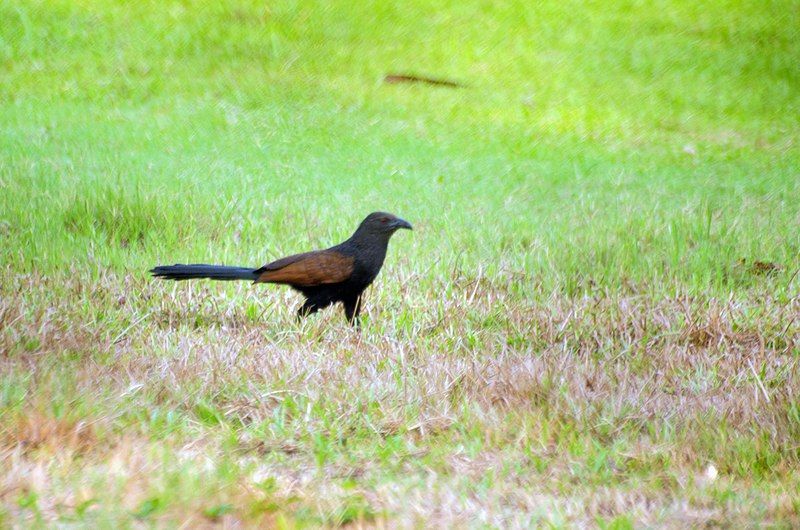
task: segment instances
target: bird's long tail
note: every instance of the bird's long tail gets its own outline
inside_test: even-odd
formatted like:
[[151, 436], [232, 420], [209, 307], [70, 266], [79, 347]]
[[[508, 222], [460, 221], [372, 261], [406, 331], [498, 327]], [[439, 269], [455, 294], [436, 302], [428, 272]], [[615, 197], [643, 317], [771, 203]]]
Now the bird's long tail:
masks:
[[240, 267], [225, 266], [201, 264], [193, 264], [189, 265], [177, 264], [169, 266], [159, 266], [155, 267], [149, 271], [155, 278], [179, 281], [193, 279], [200, 279], [204, 278], [223, 281], [244, 280], [255, 280], [258, 276], [255, 269]]

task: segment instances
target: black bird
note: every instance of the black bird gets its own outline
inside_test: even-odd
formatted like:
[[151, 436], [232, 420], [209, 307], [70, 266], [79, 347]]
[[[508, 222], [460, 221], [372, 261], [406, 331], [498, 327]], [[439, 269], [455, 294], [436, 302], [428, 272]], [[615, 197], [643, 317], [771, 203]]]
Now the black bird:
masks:
[[178, 281], [203, 278], [226, 281], [235, 280], [250, 280], [256, 283], [285, 284], [302, 293], [307, 298], [298, 312], [298, 317], [304, 317], [339, 302], [343, 303], [346, 318], [350, 324], [357, 325], [363, 291], [373, 282], [381, 269], [386, 255], [389, 240], [397, 229], [413, 229], [408, 222], [389, 213], [375, 212], [368, 215], [349, 239], [331, 248], [292, 255], [269, 263], [258, 269], [203, 264], [158, 266], [149, 271], [154, 277]]

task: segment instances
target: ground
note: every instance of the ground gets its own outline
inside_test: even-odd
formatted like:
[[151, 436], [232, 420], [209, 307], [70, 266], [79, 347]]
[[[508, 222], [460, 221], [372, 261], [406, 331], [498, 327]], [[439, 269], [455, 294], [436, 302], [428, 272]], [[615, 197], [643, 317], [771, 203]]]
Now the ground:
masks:
[[[160, 527], [457, 526], [652, 527], [800, 525], [800, 149], [800, 11], [794, 1], [448, 2], [147, 2], [9, 0], [0, 8], [0, 527]], [[293, 317], [301, 299], [285, 287], [152, 281], [145, 272], [153, 265], [192, 262], [258, 266], [286, 254], [339, 243], [370, 210], [389, 210], [415, 225], [391, 240], [386, 266], [368, 294], [362, 332], [348, 328], [337, 308], [298, 324]], [[457, 81], [463, 88], [382, 82], [386, 74], [424, 75]]]

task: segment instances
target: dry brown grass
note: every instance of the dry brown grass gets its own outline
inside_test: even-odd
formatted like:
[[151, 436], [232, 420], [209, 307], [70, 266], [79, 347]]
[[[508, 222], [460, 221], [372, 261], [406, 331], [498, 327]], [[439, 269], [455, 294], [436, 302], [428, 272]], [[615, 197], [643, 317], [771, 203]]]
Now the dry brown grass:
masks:
[[[370, 310], [376, 323], [357, 334], [328, 313], [299, 327], [281, 307], [292, 295], [275, 290], [259, 293], [262, 314], [254, 318], [244, 310], [251, 295], [200, 284], [184, 289], [106, 274], [97, 283], [76, 277], [58, 282], [35, 276], [15, 277], [15, 289], [6, 289], [0, 310], [0, 369], [8, 387], [22, 393], [17, 403], [7, 397], [0, 438], [3, 468], [2, 497], [10, 522], [56, 522], [80, 515], [108, 521], [121, 516], [111, 505], [153, 521], [228, 526], [306, 522], [332, 524], [361, 520], [369, 523], [525, 526], [535, 521], [588, 524], [621, 516], [645, 525], [676, 526], [744, 524], [754, 520], [796, 523], [800, 423], [798, 419], [798, 300], [674, 298], [601, 293], [576, 299], [557, 294], [521, 298], [505, 276], [457, 282], [452, 294], [433, 305], [407, 294], [403, 303], [421, 312], [408, 324], [393, 316], [387, 293], [375, 292]], [[152, 419], [153, 410], [172, 415], [172, 427]], [[706, 477], [711, 464], [719, 477]], [[25, 503], [35, 497], [35, 510]]]

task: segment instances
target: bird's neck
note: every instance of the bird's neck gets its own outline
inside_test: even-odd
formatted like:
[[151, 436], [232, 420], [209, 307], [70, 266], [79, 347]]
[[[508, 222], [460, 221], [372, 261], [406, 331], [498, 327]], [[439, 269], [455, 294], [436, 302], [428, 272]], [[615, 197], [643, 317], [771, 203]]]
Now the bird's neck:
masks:
[[360, 233], [358, 231], [345, 243], [363, 256], [369, 256], [370, 258], [378, 261], [378, 263], [382, 263], [387, 251], [389, 238], [382, 234]]

